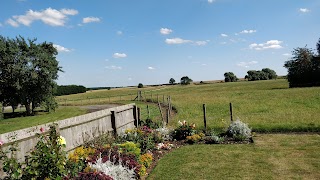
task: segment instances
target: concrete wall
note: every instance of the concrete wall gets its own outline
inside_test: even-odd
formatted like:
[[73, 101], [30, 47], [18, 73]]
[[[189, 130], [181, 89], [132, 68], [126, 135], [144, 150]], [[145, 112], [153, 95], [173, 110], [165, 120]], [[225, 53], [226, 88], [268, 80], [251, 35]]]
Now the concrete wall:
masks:
[[[106, 133], [110, 132], [114, 132], [118, 134], [118, 135], [128, 128], [134, 128], [136, 119], [136, 112], [135, 104], [129, 104], [127, 105], [121, 106], [103, 110], [83, 115], [62, 120], [55, 122], [58, 126], [61, 134], [66, 140], [66, 150], [69, 151], [83, 144], [87, 141], [93, 140], [94, 138]], [[38, 140], [35, 134], [40, 133], [40, 128], [44, 128], [45, 132], [49, 131], [49, 127], [52, 123], [45, 124], [36, 126], [7, 133], [4, 134], [0, 134], [0, 140], [4, 141], [4, 146], [2, 148], [6, 149], [11, 142], [16, 141], [18, 145], [18, 150], [17, 159], [23, 159], [25, 155], [27, 155], [30, 150], [35, 147]], [[12, 138], [9, 137], [14, 137], [14, 141]], [[1, 171], [0, 176], [1, 178]]]

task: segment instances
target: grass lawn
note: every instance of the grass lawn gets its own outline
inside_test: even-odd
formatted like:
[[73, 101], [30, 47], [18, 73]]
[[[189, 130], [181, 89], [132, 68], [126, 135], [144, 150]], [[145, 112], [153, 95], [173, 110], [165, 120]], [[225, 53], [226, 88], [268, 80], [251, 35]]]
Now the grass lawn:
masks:
[[255, 143], [247, 145], [189, 145], [175, 150], [171, 153], [167, 154], [161, 159], [156, 167], [151, 173], [148, 179], [220, 179], [320, 179], [320, 135], [300, 135], [292, 134], [288, 135], [280, 134], [268, 134], [262, 135], [258, 134], [255, 138]]
[[81, 108], [75, 107], [60, 107], [54, 112], [50, 113], [46, 113], [40, 112], [38, 115], [34, 116], [23, 117], [4, 119], [0, 120], [0, 134], [16, 130], [34, 126], [41, 124], [43, 124], [72, 117], [84, 114], [88, 111], [86, 110]]
[[238, 117], [252, 127], [254, 131], [265, 132], [304, 131], [315, 131], [320, 132], [320, 87], [298, 88], [289, 88], [287, 80], [281, 79], [277, 80], [256, 81], [250, 82], [246, 81], [229, 83], [221, 83], [181, 86], [182, 85], [139, 88], [125, 88], [106, 90], [91, 91], [86, 93], [66, 96], [62, 96], [57, 98], [60, 104], [66, 103], [70, 105], [91, 104], [109, 103], [109, 96], [111, 102], [116, 101], [133, 99], [137, 91], [141, 90], [144, 97], [150, 99], [152, 93], [152, 99], [157, 100], [157, 93], [160, 101], [164, 95], [171, 95], [173, 105], [177, 108], [178, 112], [177, 116], [169, 123], [175, 127], [178, 120], [186, 120], [191, 123], [195, 123], [199, 127], [203, 126], [203, 116], [202, 105], [207, 104], [207, 123], [208, 127], [217, 128], [221, 129], [227, 126], [230, 120], [229, 111], [229, 103], [233, 102], [233, 110], [234, 118]]

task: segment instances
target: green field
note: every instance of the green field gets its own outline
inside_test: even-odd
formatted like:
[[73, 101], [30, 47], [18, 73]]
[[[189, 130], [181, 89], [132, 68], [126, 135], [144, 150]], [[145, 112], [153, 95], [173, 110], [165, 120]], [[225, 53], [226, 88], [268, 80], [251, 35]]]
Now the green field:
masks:
[[252, 127], [254, 131], [261, 132], [314, 131], [320, 132], [320, 87], [302, 88], [288, 88], [288, 82], [283, 79], [278, 80], [272, 80], [248, 82], [247, 81], [228, 83], [221, 83], [181, 86], [182, 85], [168, 86], [150, 87], [138, 89], [139, 88], [124, 88], [118, 89], [93, 91], [81, 94], [72, 95], [59, 97], [57, 98], [61, 105], [65, 103], [69, 105], [92, 104], [100, 104], [117, 101], [132, 100], [136, 95], [138, 90], [142, 90], [142, 94], [144, 98], [152, 99], [162, 101], [164, 95], [170, 95], [174, 106], [178, 111], [178, 115], [169, 123], [175, 127], [177, 120], [185, 120], [191, 123], [196, 123], [198, 127], [203, 127], [203, 116], [202, 105], [206, 103], [207, 109], [207, 123], [210, 128], [217, 128], [221, 129], [227, 126], [230, 120], [229, 111], [229, 103], [233, 102], [233, 109], [234, 119], [238, 118], [247, 123]]
[[165, 155], [159, 162], [155, 169], [151, 173], [148, 178], [157, 180], [176, 179], [253, 179], [320, 179], [320, 135], [298, 135], [271, 134], [267, 135], [259, 135], [255, 138], [255, 143], [247, 145], [193, 145], [185, 146]]
[[73, 107], [60, 107], [54, 112], [50, 113], [46, 113], [42, 112], [35, 116], [21, 117], [5, 119], [0, 120], [0, 134], [16, 130], [43, 124], [72, 117], [84, 114], [88, 111], [86, 110], [81, 108]]

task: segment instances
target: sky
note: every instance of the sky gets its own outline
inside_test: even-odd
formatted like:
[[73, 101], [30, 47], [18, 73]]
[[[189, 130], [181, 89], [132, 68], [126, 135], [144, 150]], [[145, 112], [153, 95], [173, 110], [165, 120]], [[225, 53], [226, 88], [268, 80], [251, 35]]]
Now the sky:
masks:
[[0, 11], [0, 35], [5, 37], [14, 38], [20, 35], [25, 38], [37, 38], [37, 43], [52, 42], [59, 52], [57, 59], [64, 72], [59, 74], [58, 85], [65, 85], [75, 84], [90, 87], [100, 87], [133, 86], [139, 83], [148, 84], [157, 84], [168, 83], [170, 78], [174, 78], [178, 83], [183, 76], [187, 76], [195, 81], [203, 81], [224, 79], [224, 72], [233, 72], [238, 78], [242, 78], [246, 75], [248, 70], [260, 70], [265, 67], [275, 70], [278, 75], [286, 75], [287, 71], [283, 66], [285, 61], [289, 60], [293, 49], [299, 47], [308, 47], [314, 49], [320, 37], [320, 0], [173, 0], [29, 0], [1, 0]]

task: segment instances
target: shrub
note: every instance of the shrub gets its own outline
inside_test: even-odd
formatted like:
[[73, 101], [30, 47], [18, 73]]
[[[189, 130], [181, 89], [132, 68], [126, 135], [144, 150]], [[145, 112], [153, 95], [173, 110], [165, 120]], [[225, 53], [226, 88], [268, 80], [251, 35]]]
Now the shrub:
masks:
[[73, 177], [77, 175], [79, 173], [77, 172], [82, 172], [87, 165], [86, 159], [91, 155], [95, 153], [95, 149], [94, 149], [90, 147], [86, 148], [82, 146], [81, 146], [77, 148], [73, 152], [68, 155], [68, 161], [66, 166], [67, 166], [69, 176]]
[[195, 143], [201, 140], [201, 136], [197, 134], [192, 134], [194, 135], [188, 136], [186, 138], [187, 142], [193, 144], [191, 143]]
[[137, 147], [137, 146], [134, 142], [130, 142], [128, 141], [124, 143], [119, 145], [121, 152], [130, 153], [134, 154], [137, 159], [139, 159], [141, 151], [139, 147]]
[[167, 128], [168, 127], [162, 127], [164, 128], [160, 128], [153, 130], [158, 133], [158, 136], [160, 136], [162, 142], [164, 140], [167, 141], [173, 140], [172, 139], [172, 130]]
[[239, 141], [248, 140], [251, 136], [251, 130], [248, 126], [248, 125], [242, 122], [238, 119], [237, 120], [232, 122], [228, 128], [227, 133], [232, 136], [235, 140]]
[[143, 88], [143, 84], [141, 83], [139, 83], [138, 86], [138, 88]]
[[147, 168], [151, 165], [153, 158], [152, 154], [150, 153], [146, 153], [142, 155], [141, 155], [139, 159], [140, 164], [141, 164], [145, 166]]
[[174, 130], [173, 134], [173, 138], [177, 140], [182, 140], [186, 139], [187, 136], [191, 136], [196, 133], [195, 126], [195, 124], [189, 125], [188, 125], [186, 121], [180, 122], [179, 120], [178, 124], [179, 122], [179, 127]]
[[134, 170], [135, 169], [131, 169], [128, 167], [123, 165], [121, 157], [119, 160], [119, 163], [116, 163], [109, 160], [105, 161], [100, 157], [93, 163], [89, 163], [90, 167], [95, 170], [102, 172], [107, 175], [108, 175], [114, 179], [121, 180], [136, 179], [136, 174]]

